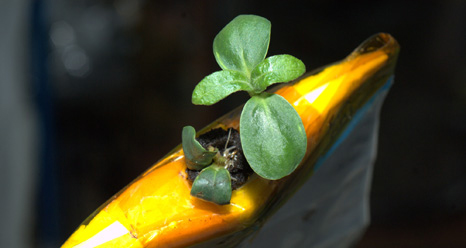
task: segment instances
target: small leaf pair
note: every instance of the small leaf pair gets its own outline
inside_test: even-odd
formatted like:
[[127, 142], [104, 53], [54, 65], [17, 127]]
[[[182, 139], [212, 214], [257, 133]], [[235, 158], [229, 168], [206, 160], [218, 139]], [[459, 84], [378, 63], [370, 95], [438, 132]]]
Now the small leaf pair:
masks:
[[196, 133], [195, 129], [191, 126], [184, 126], [182, 133], [182, 143], [187, 167], [192, 170], [201, 170], [201, 171], [194, 181], [192, 187], [190, 194], [193, 196], [222, 205], [227, 204], [230, 202], [232, 192], [230, 172], [224, 168], [221, 164], [215, 161], [218, 154], [218, 150], [213, 148], [208, 150], [206, 149], [195, 139]]

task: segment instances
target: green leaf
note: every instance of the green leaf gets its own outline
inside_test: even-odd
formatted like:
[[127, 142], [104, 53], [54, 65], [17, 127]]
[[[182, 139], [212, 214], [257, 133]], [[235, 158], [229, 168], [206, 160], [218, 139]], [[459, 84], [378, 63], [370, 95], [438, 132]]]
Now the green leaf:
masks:
[[246, 158], [253, 170], [259, 175], [264, 178], [272, 180], [276, 180], [288, 175], [294, 171], [305, 155], [307, 144], [307, 139], [303, 124], [299, 116], [292, 106], [280, 95], [264, 93], [257, 96], [253, 96], [245, 105], [242, 112], [240, 120], [240, 135], [243, 151]]
[[237, 91], [243, 90], [247, 91], [251, 91], [252, 87], [250, 86], [248, 77], [241, 73], [236, 71], [226, 70], [215, 72], [204, 78], [195, 88], [192, 95], [192, 103], [198, 105], [211, 105], [221, 100], [231, 94]]
[[254, 67], [265, 58], [269, 46], [271, 29], [271, 22], [262, 17], [253, 15], [240, 15], [234, 19], [221, 30], [214, 40], [213, 47], [214, 55], [218, 63], [222, 69], [226, 70], [226, 69], [239, 71], [249, 76]]
[[195, 129], [191, 126], [185, 126], [182, 131], [182, 144], [185, 157], [188, 168], [194, 170], [200, 170], [212, 163], [213, 157], [216, 155], [217, 151], [209, 151], [204, 148], [195, 138], [196, 133]]
[[269, 57], [256, 66], [252, 72], [251, 75], [253, 87], [254, 87], [257, 93], [264, 91], [267, 87], [274, 83], [287, 82], [295, 79], [302, 75], [305, 71], [305, 67], [304, 63], [300, 60], [290, 55], [278, 55]]
[[195, 180], [194, 180], [190, 194], [195, 197], [221, 205], [229, 204], [230, 202], [232, 191], [231, 184], [231, 180], [230, 173], [224, 168], [215, 164], [214, 164], [202, 170]]

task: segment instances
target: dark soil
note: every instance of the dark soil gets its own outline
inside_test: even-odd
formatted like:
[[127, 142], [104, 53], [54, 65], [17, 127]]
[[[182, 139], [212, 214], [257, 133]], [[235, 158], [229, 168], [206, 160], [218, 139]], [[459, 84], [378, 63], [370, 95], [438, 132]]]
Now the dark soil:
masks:
[[[220, 153], [225, 155], [223, 156], [227, 158], [227, 169], [230, 173], [232, 179], [231, 184], [233, 190], [237, 189], [247, 182], [248, 178], [253, 172], [250, 166], [244, 156], [240, 140], [239, 132], [235, 129], [231, 128], [227, 130], [217, 128], [199, 136], [197, 139], [202, 146], [207, 149], [211, 146], [218, 149]], [[196, 178], [200, 171], [187, 169], [188, 179], [192, 182]], [[227, 148], [224, 147], [228, 140]]]

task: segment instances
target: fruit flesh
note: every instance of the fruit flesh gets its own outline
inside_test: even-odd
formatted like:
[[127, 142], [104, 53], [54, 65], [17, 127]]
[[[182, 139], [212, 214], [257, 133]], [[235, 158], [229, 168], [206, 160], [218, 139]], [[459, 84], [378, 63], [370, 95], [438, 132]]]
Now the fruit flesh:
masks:
[[[245, 185], [233, 192], [230, 205], [221, 206], [195, 198], [190, 195], [191, 185], [187, 179], [185, 162], [182, 149], [178, 147], [175, 151], [148, 170], [107, 202], [77, 229], [62, 247], [184, 247], [242, 230], [252, 225], [267, 208], [272, 197], [288, 179], [269, 181], [253, 175]], [[386, 63], [389, 57], [384, 49], [362, 54], [354, 53], [340, 63], [328, 67], [319, 73], [304, 78], [291, 85], [284, 86], [276, 91], [292, 104], [302, 119], [308, 139], [308, 148], [306, 158], [313, 151], [329, 127], [329, 120], [335, 115], [342, 104], [366, 79], [370, 77]], [[208, 128], [231, 127], [238, 128], [238, 119], [228, 116], [220, 119]]]

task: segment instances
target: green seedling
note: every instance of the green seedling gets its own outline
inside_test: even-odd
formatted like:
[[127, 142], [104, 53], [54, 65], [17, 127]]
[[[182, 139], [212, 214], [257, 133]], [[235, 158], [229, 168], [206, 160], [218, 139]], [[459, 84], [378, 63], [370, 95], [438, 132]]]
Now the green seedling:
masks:
[[214, 202], [221, 205], [227, 204], [230, 202], [232, 191], [230, 174], [226, 168], [227, 166], [227, 160], [219, 153], [218, 149], [211, 147], [205, 148], [195, 139], [196, 131], [192, 126], [184, 126], [182, 133], [182, 143], [186, 161], [187, 167], [192, 170], [201, 170], [201, 171], [194, 181], [192, 186], [191, 195], [205, 200]]
[[[242, 111], [240, 119], [240, 137], [245, 157], [255, 173], [264, 178], [271, 180], [276, 180], [291, 174], [297, 167], [303, 158], [306, 151], [307, 139], [303, 124], [297, 112], [282, 96], [265, 92], [268, 86], [282, 82], [288, 82], [297, 78], [305, 72], [305, 67], [302, 61], [290, 55], [277, 55], [266, 58], [270, 40], [271, 26], [270, 22], [265, 18], [253, 15], [240, 15], [224, 27], [214, 39], [213, 49], [216, 60], [222, 70], [213, 73], [204, 78], [194, 89], [192, 97], [193, 104], [200, 105], [211, 105], [238, 91], [247, 91], [251, 97], [246, 103]], [[225, 178], [221, 163], [211, 162], [215, 165], [189, 165], [196, 162], [188, 157], [188, 166], [199, 168], [206, 168], [200, 174], [208, 183], [193, 183], [191, 194], [195, 196], [200, 195], [192, 192], [209, 192], [208, 196], [204, 193], [200, 198], [224, 205], [226, 201], [218, 202], [215, 191], [220, 195], [229, 195], [224, 193], [228, 188], [224, 182]], [[185, 141], [183, 141], [183, 147], [186, 155], [191, 150], [190, 146], [185, 147]], [[202, 156], [207, 156], [208, 150], [199, 150]], [[217, 177], [221, 177], [221, 183], [217, 183]], [[194, 133], [188, 137], [194, 139]]]

